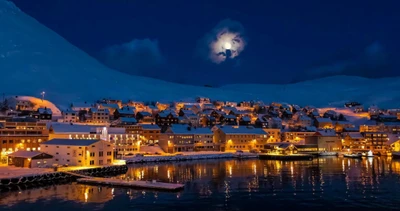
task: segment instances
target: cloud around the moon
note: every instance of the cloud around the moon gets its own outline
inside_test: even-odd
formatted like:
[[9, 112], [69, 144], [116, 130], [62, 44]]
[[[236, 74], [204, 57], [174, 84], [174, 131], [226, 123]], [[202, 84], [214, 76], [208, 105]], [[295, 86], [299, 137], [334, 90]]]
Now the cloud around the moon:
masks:
[[204, 35], [204, 36], [198, 43], [197, 49], [199, 54], [204, 58], [214, 63], [219, 64], [227, 60], [228, 59], [232, 59], [240, 55], [243, 50], [245, 49], [247, 42], [244, 35], [245, 31], [241, 23], [230, 19], [225, 19], [218, 23], [211, 31]]

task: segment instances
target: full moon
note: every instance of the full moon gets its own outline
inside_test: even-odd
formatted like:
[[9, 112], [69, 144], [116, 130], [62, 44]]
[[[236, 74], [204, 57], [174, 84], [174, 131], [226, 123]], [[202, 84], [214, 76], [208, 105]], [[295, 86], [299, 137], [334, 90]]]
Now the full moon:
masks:
[[224, 48], [228, 50], [230, 50], [232, 46], [230, 42], [227, 42], [224, 44]]

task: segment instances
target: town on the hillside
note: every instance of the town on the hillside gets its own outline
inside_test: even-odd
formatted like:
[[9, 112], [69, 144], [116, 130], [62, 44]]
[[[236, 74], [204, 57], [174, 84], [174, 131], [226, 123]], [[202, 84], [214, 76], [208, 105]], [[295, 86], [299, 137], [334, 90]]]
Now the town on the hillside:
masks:
[[84, 166], [113, 164], [114, 160], [137, 155], [163, 155], [180, 153], [245, 151], [251, 153], [269, 153], [284, 154], [352, 151], [357, 152], [371, 151], [375, 154], [384, 156], [400, 150], [400, 109], [380, 109], [377, 105], [366, 108], [359, 102], [347, 102], [342, 107], [330, 108], [318, 108], [306, 105], [302, 106], [278, 102], [266, 103], [259, 101], [227, 102], [210, 99], [206, 97], [198, 97], [192, 101], [162, 102], [152, 102], [124, 101], [112, 99], [102, 99], [95, 102], [72, 102], [56, 114], [47, 104], [16, 96], [2, 100], [0, 130], [1, 165], [12, 165], [20, 167], [48, 167], [53, 165]]

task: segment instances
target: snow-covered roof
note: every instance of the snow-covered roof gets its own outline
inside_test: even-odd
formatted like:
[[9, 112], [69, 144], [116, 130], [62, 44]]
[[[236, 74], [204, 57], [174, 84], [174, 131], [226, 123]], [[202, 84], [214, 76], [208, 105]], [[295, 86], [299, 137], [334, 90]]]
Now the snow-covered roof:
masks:
[[348, 121], [335, 121], [335, 125], [336, 124], [342, 125], [353, 124]]
[[152, 110], [158, 110], [158, 108], [157, 107], [152, 105], [148, 105], [148, 108]]
[[304, 121], [311, 121], [312, 119], [308, 116], [304, 115], [300, 115], [299, 118], [299, 120]]
[[250, 117], [246, 116], [244, 116], [240, 119], [243, 121], [251, 121]]
[[261, 135], [267, 135], [268, 133], [262, 129], [260, 128], [256, 128], [249, 126], [215, 126], [217, 127], [226, 134], [244, 134]]
[[142, 112], [137, 112], [139, 113], [143, 116], [148, 116], [152, 117], [152, 113], [151, 115], [150, 113], [145, 111], [140, 111]]
[[[120, 135], [121, 134], [125, 134], [126, 132], [125, 128], [119, 127], [108, 127], [107, 129], [107, 133], [110, 134], [116, 134]], [[91, 132], [95, 132], [97, 130], [94, 128], [93, 127]]]
[[363, 139], [364, 138], [362, 134], [359, 132], [350, 132], [346, 134], [352, 139]]
[[306, 131], [315, 132], [317, 131], [317, 128], [314, 126], [306, 126], [305, 129]]
[[67, 110], [62, 111], [63, 114], [70, 114], [75, 113], [76, 115], [77, 111], [67, 109]]
[[131, 123], [137, 123], [137, 120], [135, 118], [131, 117], [121, 117], [118, 119], [122, 122]]
[[55, 134], [69, 134], [73, 133], [78, 134], [89, 134], [92, 130], [92, 128], [100, 128], [100, 126], [96, 127], [95, 127], [91, 125], [80, 125], [65, 123], [51, 123], [53, 124], [48, 124], [52, 127]]
[[195, 113], [191, 110], [186, 110], [182, 109], [181, 111], [186, 115], [190, 115]]
[[316, 121], [320, 123], [332, 123], [332, 120], [328, 118], [316, 118]]
[[234, 115], [224, 115], [222, 116], [226, 119], [233, 119], [231, 118], [236, 119], [236, 116]]
[[41, 143], [41, 145], [59, 145], [76, 146], [88, 146], [100, 141], [101, 140], [85, 139], [54, 139]]
[[388, 126], [400, 126], [400, 121], [396, 121], [398, 122], [383, 122], [383, 125]]
[[160, 118], [161, 117], [164, 118], [168, 116], [170, 113], [173, 117], [177, 118], [178, 116], [175, 114], [177, 113], [171, 112], [163, 112], [165, 111], [159, 113]]
[[327, 136], [336, 136], [336, 132], [333, 130], [320, 130], [316, 132], [316, 135]]
[[293, 114], [291, 111], [287, 110], [286, 110], [283, 112], [289, 115]]
[[117, 110], [119, 114], [121, 114], [130, 115], [135, 114], [135, 110], [131, 108], [127, 108], [125, 107], [121, 109], [116, 109], [116, 112]]
[[271, 120], [275, 122], [279, 122], [283, 120], [278, 117], [271, 117]]
[[197, 118], [200, 117], [195, 114], [186, 114], [184, 115], [188, 118]]
[[90, 108], [90, 110], [92, 113], [96, 113], [101, 112], [108, 114], [110, 113], [108, 108], [99, 109], [97, 108]]
[[170, 126], [169, 129], [170, 130], [175, 134], [195, 134], [193, 135], [200, 134], [209, 134], [209, 135], [213, 134], [213, 133], [210, 128], [204, 128], [200, 127], [194, 128], [196, 127], [190, 127], [190, 126], [185, 124], [185, 125], [174, 124]]
[[102, 107], [107, 108], [119, 109], [120, 108], [118, 104], [101, 104]]
[[38, 111], [40, 114], [52, 114], [52, 110], [48, 108], [39, 108]]
[[160, 127], [158, 125], [154, 124], [139, 124], [142, 126], [143, 130], [160, 130]]
[[364, 123], [363, 125], [373, 126], [377, 125], [376, 121], [374, 120], [369, 120], [365, 122]]
[[17, 151], [8, 155], [8, 156], [12, 157], [25, 158], [32, 158], [39, 155], [43, 153], [44, 152], [36, 151], [28, 151], [21, 150]]

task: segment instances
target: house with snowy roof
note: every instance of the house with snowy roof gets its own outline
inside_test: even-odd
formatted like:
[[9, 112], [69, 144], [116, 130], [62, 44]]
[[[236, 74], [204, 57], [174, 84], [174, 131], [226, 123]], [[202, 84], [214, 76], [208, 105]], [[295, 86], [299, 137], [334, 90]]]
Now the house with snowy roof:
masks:
[[260, 128], [267, 128], [268, 126], [268, 119], [264, 117], [261, 115], [259, 115], [257, 119], [255, 121], [255, 127]]
[[86, 102], [86, 101], [84, 102], [75, 102], [71, 103], [70, 107], [72, 111], [73, 110], [79, 112], [79, 111], [84, 110], [88, 111], [94, 106], [91, 104]]
[[241, 117], [240, 117], [239, 121], [239, 125], [244, 126], [250, 125], [251, 123], [251, 118], [248, 116], [243, 116]]
[[62, 122], [69, 122], [74, 123], [79, 121], [79, 119], [78, 112], [74, 110], [67, 109], [67, 110], [62, 111]]
[[296, 122], [296, 125], [298, 125], [302, 127], [312, 126], [313, 121], [309, 116], [303, 115], [299, 115]]
[[282, 119], [281, 119], [278, 117], [270, 117], [268, 120], [268, 124], [270, 128], [277, 128], [281, 129], [282, 127]]
[[143, 111], [141, 112], [137, 112], [136, 115], [136, 119], [139, 121], [137, 122], [146, 123], [154, 123], [154, 119], [152, 114], [148, 112]]
[[115, 110], [120, 109], [120, 105], [118, 104], [99, 104], [98, 107], [98, 109], [108, 109], [110, 113], [110, 114], [114, 114]]
[[117, 119], [121, 117], [131, 118], [135, 118], [135, 107], [130, 107], [126, 106], [119, 109], [115, 109], [114, 114], [113, 112], [114, 119]]
[[155, 121], [157, 125], [162, 126], [166, 125], [177, 124], [179, 120], [178, 115], [176, 115], [176, 113], [172, 111], [163, 111], [159, 113], [155, 116]]
[[204, 115], [206, 116], [201, 116], [199, 120], [199, 125], [205, 127], [211, 127], [217, 124], [217, 122], [216, 118], [213, 117], [208, 115]]
[[334, 121], [333, 124], [335, 131], [339, 133], [344, 131], [345, 129], [349, 130], [351, 128], [355, 128], [355, 125], [348, 121]]
[[115, 126], [130, 125], [135, 125], [139, 122], [133, 117], [120, 117], [111, 124]]
[[217, 108], [211, 103], [205, 103], [201, 105], [201, 107], [203, 111], [206, 110], [214, 110]]
[[316, 118], [314, 122], [315, 126], [320, 129], [331, 129], [333, 128], [333, 124], [331, 119], [327, 118]]
[[41, 121], [51, 121], [52, 119], [52, 114], [53, 114], [51, 109], [46, 107], [42, 108], [38, 108], [37, 111], [37, 112], [32, 113], [32, 117], [33, 117], [38, 120]]
[[220, 123], [226, 125], [237, 125], [237, 117], [233, 115], [222, 115], [219, 120]]
[[88, 113], [89, 115], [87, 121], [88, 123], [97, 124], [102, 124], [100, 125], [108, 124], [110, 120], [110, 112], [108, 108], [90, 108], [89, 112]]

